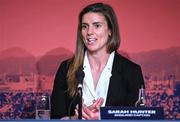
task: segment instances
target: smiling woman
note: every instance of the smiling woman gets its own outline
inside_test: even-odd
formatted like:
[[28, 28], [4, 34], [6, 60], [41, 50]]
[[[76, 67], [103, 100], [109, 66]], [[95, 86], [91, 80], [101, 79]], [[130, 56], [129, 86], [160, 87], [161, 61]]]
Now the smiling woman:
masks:
[[[127, 59], [119, 54], [117, 50], [120, 44], [120, 40], [118, 24], [117, 18], [113, 9], [110, 5], [102, 3], [95, 3], [89, 5], [82, 10], [79, 15], [77, 36], [76, 45], [76, 50], [74, 56], [66, 61], [62, 62], [56, 74], [51, 100], [51, 118], [60, 118], [70, 116], [74, 119], [79, 118], [79, 114], [83, 113], [82, 114], [81, 119], [86, 120], [90, 120], [99, 119], [100, 106], [134, 106], [138, 98], [138, 91], [141, 86], [144, 86], [144, 82], [140, 66]], [[81, 68], [85, 74], [85, 78], [84, 76], [83, 81], [82, 93], [83, 91], [82, 111], [80, 107], [81, 103], [77, 107], [77, 102], [76, 98], [79, 98], [78, 81], [76, 74]]]

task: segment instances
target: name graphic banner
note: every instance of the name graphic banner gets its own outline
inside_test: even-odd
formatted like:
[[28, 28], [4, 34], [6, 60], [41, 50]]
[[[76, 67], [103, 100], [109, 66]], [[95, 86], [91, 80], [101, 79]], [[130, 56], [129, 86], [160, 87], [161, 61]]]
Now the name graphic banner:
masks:
[[101, 107], [100, 110], [100, 119], [102, 120], [107, 119], [111, 119], [111, 120], [115, 119], [117, 120], [124, 119], [132, 119], [130, 120], [134, 119], [138, 120], [142, 119], [145, 120], [149, 119], [153, 120], [164, 119], [164, 113], [163, 108], [159, 107]]

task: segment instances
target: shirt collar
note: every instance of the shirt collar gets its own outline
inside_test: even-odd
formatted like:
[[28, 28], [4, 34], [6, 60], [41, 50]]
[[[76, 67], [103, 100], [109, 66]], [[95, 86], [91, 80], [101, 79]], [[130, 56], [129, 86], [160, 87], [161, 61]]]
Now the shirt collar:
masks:
[[89, 62], [87, 56], [87, 52], [86, 50], [84, 58], [83, 67], [84, 69], [88, 67], [87, 66], [89, 65]]
[[[115, 51], [113, 51], [110, 55], [107, 63], [105, 67], [106, 68], [110, 71], [112, 71], [112, 67], [115, 54]], [[86, 50], [84, 58], [83, 67], [84, 69], [87, 68], [88, 64], [89, 66], [89, 61], [87, 56], [87, 52]]]
[[104, 68], [106, 68], [110, 71], [112, 71], [112, 67], [115, 53], [114, 51], [110, 54], [106, 67]]

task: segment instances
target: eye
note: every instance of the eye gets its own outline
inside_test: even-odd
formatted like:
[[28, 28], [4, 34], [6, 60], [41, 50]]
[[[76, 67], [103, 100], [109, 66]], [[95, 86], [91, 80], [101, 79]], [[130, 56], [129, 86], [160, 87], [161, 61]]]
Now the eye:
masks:
[[97, 28], [101, 27], [101, 24], [95, 24], [96, 29]]
[[88, 26], [83, 24], [81, 27], [82, 31], [83, 30], [88, 28]]

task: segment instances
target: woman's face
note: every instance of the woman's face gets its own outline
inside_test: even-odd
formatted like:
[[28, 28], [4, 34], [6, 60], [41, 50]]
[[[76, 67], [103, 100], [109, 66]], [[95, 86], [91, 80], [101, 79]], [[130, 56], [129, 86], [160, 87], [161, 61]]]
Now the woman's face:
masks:
[[90, 12], [91, 13], [87, 13], [83, 16], [81, 25], [82, 27], [81, 31], [84, 43], [88, 51], [93, 52], [105, 51], [106, 53], [106, 46], [108, 39], [111, 34], [111, 32], [109, 28], [106, 20], [104, 16], [100, 13], [96, 13]]

